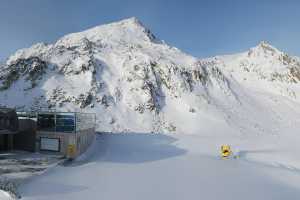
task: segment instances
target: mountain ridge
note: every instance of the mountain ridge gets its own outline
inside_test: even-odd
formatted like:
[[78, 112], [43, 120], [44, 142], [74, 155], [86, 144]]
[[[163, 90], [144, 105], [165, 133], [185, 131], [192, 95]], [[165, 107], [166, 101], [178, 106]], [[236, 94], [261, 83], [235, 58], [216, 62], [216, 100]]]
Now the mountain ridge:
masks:
[[[300, 70], [298, 58], [291, 57], [264, 42], [246, 52], [227, 56], [220, 56], [204, 59], [198, 59], [160, 41], [136, 18], [130, 18], [121, 21], [92, 28], [82, 32], [72, 33], [62, 37], [52, 44], [39, 43], [29, 48], [20, 50], [8, 58], [5, 64], [1, 67], [0, 78], [0, 104], [7, 106], [15, 107], [20, 110], [46, 110], [94, 112], [98, 115], [97, 123], [99, 131], [110, 131], [125, 132], [129, 131], [156, 132], [175, 132], [196, 133], [208, 129], [214, 130], [216, 126], [221, 124], [233, 133], [238, 135], [247, 132], [262, 132], [277, 133], [281, 128], [278, 120], [282, 118], [282, 113], [277, 111], [275, 103], [271, 109], [267, 104], [272, 99], [279, 99], [286, 98], [298, 105], [299, 99], [297, 95], [299, 90]], [[258, 121], [256, 114], [262, 112], [262, 119]], [[198, 125], [199, 121], [203, 121], [205, 125]], [[292, 111], [292, 115], [298, 116], [297, 112]], [[265, 95], [258, 95], [257, 90]], [[268, 127], [264, 124], [274, 124]], [[257, 99], [257, 94], [261, 99]]]

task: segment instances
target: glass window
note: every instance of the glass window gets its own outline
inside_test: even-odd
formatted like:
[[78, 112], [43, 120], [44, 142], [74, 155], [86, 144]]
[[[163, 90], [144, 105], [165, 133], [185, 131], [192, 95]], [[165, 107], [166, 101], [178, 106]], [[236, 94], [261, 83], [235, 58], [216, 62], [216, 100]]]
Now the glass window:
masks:
[[56, 131], [59, 132], [73, 132], [75, 129], [75, 118], [74, 114], [70, 113], [58, 113], [60, 114], [56, 114]]
[[61, 112], [63, 113], [42, 113], [38, 114], [37, 118], [38, 130], [55, 132], [68, 132], [68, 133], [77, 131], [90, 129], [95, 127], [95, 114], [83, 113], [65, 113]]
[[55, 115], [53, 114], [38, 114], [38, 118], [37, 122], [38, 130], [49, 131], [55, 131]]

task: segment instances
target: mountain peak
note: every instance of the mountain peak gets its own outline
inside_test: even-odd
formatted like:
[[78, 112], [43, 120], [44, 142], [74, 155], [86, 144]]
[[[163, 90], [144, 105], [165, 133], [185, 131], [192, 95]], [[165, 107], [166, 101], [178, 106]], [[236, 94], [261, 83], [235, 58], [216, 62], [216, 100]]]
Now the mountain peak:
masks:
[[278, 49], [271, 45], [269, 42], [265, 41], [261, 41], [258, 45], [257, 47], [260, 48], [262, 48], [266, 50], [277, 51], [278, 51]]
[[144, 27], [144, 26], [140, 20], [136, 17], [129, 17], [131, 18], [127, 18], [117, 22], [116, 23], [131, 24], [132, 24]]
[[67, 44], [77, 43], [83, 39], [81, 38], [85, 38], [93, 42], [101, 41], [112, 42], [118, 42], [122, 41], [127, 43], [131, 43], [152, 42], [160, 42], [156, 38], [147, 27], [145, 27], [141, 21], [135, 17], [129, 18], [114, 22], [94, 27], [81, 32], [68, 34], [59, 40], [57, 44], [61, 45], [62, 44], [66, 45]]
[[260, 41], [258, 45], [250, 49], [248, 53], [249, 56], [258, 56], [265, 55], [263, 56], [269, 55], [273, 56], [277, 54], [282, 54], [282, 52], [275, 47], [271, 45], [271, 44], [266, 41]]

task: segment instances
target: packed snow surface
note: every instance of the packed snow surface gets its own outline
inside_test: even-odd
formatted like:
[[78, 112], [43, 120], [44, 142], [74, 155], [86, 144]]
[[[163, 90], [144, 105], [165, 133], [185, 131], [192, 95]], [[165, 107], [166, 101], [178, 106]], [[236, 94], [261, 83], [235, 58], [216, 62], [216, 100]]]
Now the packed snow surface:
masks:
[[[126, 134], [105, 134], [99, 136], [90, 150], [94, 153], [78, 161], [54, 168], [43, 175], [30, 180], [20, 188], [22, 200], [45, 200], [62, 199], [66, 200], [97, 199], [151, 200], [155, 199], [160, 200], [205, 199], [214, 200], [221, 199], [225, 200], [240, 199], [246, 200], [261, 199], [267, 200], [298, 199], [300, 194], [300, 188], [299, 157], [297, 162], [281, 164], [280, 156], [274, 156], [278, 150], [278, 155], [285, 155], [284, 150], [271, 143], [267, 146], [253, 143], [253, 138], [246, 141], [230, 138], [235, 145], [234, 151], [239, 155], [239, 159], [221, 159], [218, 152], [219, 146], [226, 138], [215, 138], [190, 135], [167, 135], [136, 133]], [[264, 158], [262, 162], [254, 159]]]

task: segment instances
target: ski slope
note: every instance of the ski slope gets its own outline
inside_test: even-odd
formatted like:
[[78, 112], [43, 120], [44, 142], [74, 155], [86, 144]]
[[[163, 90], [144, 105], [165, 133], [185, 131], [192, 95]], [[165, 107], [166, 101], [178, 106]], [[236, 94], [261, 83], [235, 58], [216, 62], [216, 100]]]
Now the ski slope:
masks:
[[[227, 139], [225, 138], [194, 135], [169, 135], [134, 133], [130, 134], [109, 134], [99, 135], [89, 152], [77, 161], [71, 164], [55, 167], [42, 176], [36, 177], [21, 186], [20, 191], [23, 200], [45, 200], [62, 199], [67, 200], [98, 199], [115, 200], [119, 199], [128, 200], [157, 200], [208, 199], [212, 200], [217, 199], [227, 200], [238, 199], [248, 200], [259, 199], [269, 200], [298, 199], [300, 192], [299, 182], [300, 178], [299, 163], [285, 162], [285, 164], [280, 164], [284, 159], [285, 152], [280, 148], [276, 150], [276, 137], [273, 142], [269, 140], [268, 146], [263, 145], [264, 138], [251, 138], [244, 140], [228, 138], [234, 144], [234, 151], [241, 157], [237, 159], [223, 160], [218, 157], [219, 144]], [[260, 140], [262, 143], [256, 142]]]

